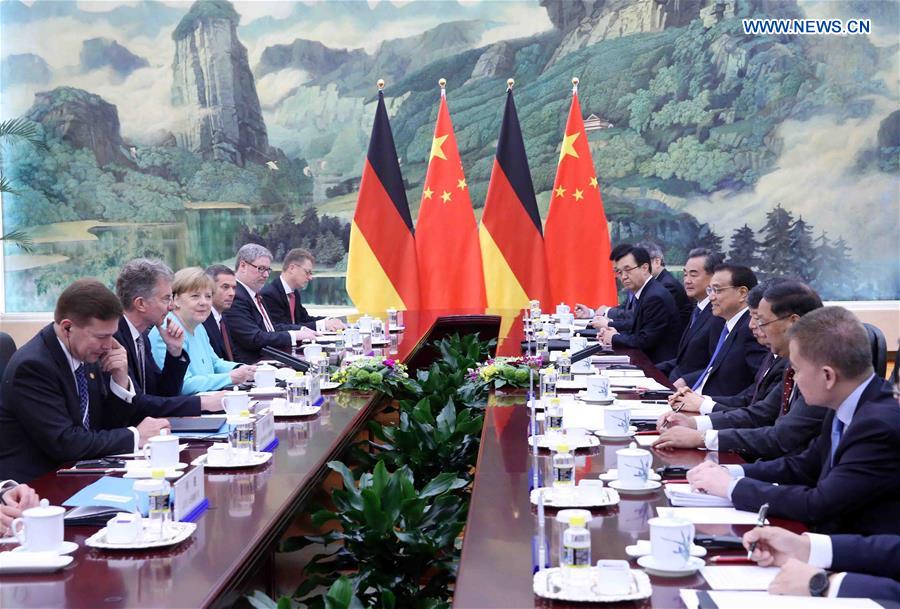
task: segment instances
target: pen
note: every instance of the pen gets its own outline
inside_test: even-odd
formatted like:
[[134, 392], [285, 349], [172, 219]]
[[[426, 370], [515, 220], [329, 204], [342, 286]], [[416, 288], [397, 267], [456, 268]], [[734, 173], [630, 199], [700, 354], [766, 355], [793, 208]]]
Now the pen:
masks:
[[72, 468], [68, 469], [63, 469], [56, 471], [57, 475], [81, 475], [104, 474], [118, 472], [123, 472], [128, 471], [124, 468]]
[[755, 562], [740, 555], [722, 555], [718, 556], [714, 556], [708, 559], [710, 563], [719, 564], [755, 564]]
[[[758, 514], [757, 526], [761, 527], [765, 525], [766, 517], [769, 507], [769, 503], [764, 503], [760, 508]], [[747, 556], [747, 559], [750, 559], [754, 550], [756, 549], [757, 544], [756, 540], [749, 545]]]

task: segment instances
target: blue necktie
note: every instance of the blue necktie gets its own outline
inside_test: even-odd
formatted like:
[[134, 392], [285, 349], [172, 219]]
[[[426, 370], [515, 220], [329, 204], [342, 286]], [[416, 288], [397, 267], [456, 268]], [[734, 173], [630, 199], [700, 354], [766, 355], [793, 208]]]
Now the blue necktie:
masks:
[[729, 331], [727, 325], [723, 327], [723, 328], [717, 343], [716, 347], [708, 365], [701, 376], [697, 380], [691, 388], [694, 391], [698, 391], [699, 387], [702, 385], [709, 374], [712, 368], [717, 356], [721, 349], [728, 335]]
[[80, 364], [75, 371], [75, 375], [77, 383], [77, 387], [82, 415], [82, 423], [85, 429], [90, 429], [89, 406], [89, 396], [87, 380], [84, 369], [84, 364]]
[[698, 317], [701, 310], [700, 310], [699, 306], [695, 306], [691, 314], [690, 318], [690, 322], [688, 327], [692, 327]]
[[830, 467], [834, 467], [834, 456], [838, 445], [841, 439], [845, 424], [835, 416], [832, 425], [830, 455]]

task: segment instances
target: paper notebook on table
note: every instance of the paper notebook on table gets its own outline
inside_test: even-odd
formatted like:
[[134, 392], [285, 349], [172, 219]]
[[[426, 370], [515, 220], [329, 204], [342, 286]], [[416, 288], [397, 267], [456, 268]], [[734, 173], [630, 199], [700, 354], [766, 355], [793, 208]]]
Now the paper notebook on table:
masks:
[[672, 517], [685, 519], [697, 524], [737, 524], [756, 525], [759, 516], [756, 512], [744, 511], [726, 507], [657, 507], [657, 514], [662, 517]]
[[701, 591], [690, 589], [680, 589], [680, 597], [688, 609], [698, 609], [702, 606], [698, 595], [704, 595], [706, 600], [704, 607], [714, 606], [718, 609], [759, 609], [763, 607], [767, 609], [882, 609], [882, 605], [870, 599], [858, 598], [841, 598], [786, 596], [771, 595], [765, 592], [705, 591]]
[[701, 568], [701, 572], [712, 590], [725, 590], [766, 591], [774, 578], [780, 571], [780, 567], [763, 567], [748, 565], [736, 565], [732, 566], [706, 566]]
[[74, 508], [65, 513], [64, 520], [66, 524], [79, 525], [103, 526], [111, 517], [120, 512], [133, 512], [136, 508], [133, 487], [134, 480], [116, 477], [104, 476], [79, 491], [61, 505]]
[[692, 490], [690, 484], [668, 484], [665, 488], [665, 492], [670, 501], [673, 506], [686, 507], [732, 507], [733, 505], [729, 499], [703, 493], [696, 492]]

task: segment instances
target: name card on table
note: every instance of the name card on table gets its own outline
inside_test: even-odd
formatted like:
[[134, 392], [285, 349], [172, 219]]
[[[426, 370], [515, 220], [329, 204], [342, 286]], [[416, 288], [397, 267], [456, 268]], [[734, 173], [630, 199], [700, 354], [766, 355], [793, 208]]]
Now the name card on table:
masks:
[[265, 415], [259, 416], [254, 420], [254, 433], [255, 443], [254, 450], [260, 452], [269, 448], [275, 441], [275, 420], [273, 411], [270, 407]]
[[[173, 484], [174, 503], [173, 508], [173, 521], [192, 521], [199, 513], [206, 502], [204, 480], [204, 466], [200, 464], [194, 466]], [[193, 514], [196, 510], [197, 514]]]

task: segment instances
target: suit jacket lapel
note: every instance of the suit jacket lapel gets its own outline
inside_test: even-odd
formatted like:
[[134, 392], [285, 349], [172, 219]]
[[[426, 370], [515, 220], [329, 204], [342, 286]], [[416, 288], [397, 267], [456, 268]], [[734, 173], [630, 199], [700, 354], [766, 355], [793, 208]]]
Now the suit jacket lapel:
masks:
[[257, 307], [256, 304], [248, 291], [241, 283], [236, 282], [236, 298], [240, 297], [246, 301], [254, 318], [255, 323], [261, 328], [265, 328], [265, 325], [262, 316]]
[[[854, 415], [854, 420], [867, 402], [877, 399], [886, 381], [876, 376], [866, 387], [860, 397]], [[832, 465], [830, 457], [831, 443], [831, 422], [836, 414], [836, 411], [830, 411], [826, 418], [827, 425], [823, 426], [823, 433], [828, 437], [828, 453], [825, 458], [825, 464], [823, 467], [823, 477], [825, 471], [831, 469]], [[835, 450], [833, 462], [838, 463], [846, 445], [845, 439], [848, 435], [853, 421], [851, 419], [851, 423], [845, 427], [841, 437], [841, 441]]]
[[70, 407], [70, 413], [74, 419], [80, 420], [80, 403], [75, 380], [70, 363], [59, 343], [58, 339], [51, 324], [42, 331], [43, 339], [48, 350], [53, 358], [55, 363], [62, 372], [62, 376], [68, 404], [73, 405], [79, 412], [72, 412]]
[[737, 339], [737, 336], [741, 329], [747, 315], [749, 315], [749, 311], [745, 311], [743, 315], [739, 318], [737, 322], [730, 332], [728, 333], [716, 360], [714, 361], [710, 371], [710, 375], [716, 370], [727, 355], [728, 351]]
[[680, 358], [683, 354], [693, 337], [704, 329], [709, 322], [711, 314], [711, 308], [708, 304], [703, 310], [699, 312], [693, 325], [689, 325], [684, 332], [679, 347], [678, 357]]

